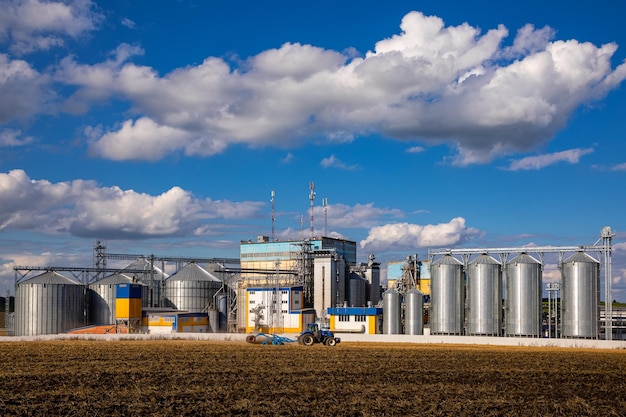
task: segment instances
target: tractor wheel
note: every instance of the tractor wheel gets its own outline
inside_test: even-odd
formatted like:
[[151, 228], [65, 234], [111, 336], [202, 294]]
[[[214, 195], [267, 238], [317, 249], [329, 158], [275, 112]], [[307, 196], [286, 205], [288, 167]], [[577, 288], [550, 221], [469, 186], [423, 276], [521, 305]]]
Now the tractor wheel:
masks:
[[254, 344], [256, 341], [256, 337], [253, 335], [249, 335], [247, 336], [246, 337], [246, 342]]
[[308, 334], [302, 336], [301, 340], [302, 344], [306, 346], [310, 346], [314, 344], [314, 339], [312, 335]]
[[336, 341], [333, 337], [329, 337], [326, 342], [327, 346], [334, 346], [336, 345]]

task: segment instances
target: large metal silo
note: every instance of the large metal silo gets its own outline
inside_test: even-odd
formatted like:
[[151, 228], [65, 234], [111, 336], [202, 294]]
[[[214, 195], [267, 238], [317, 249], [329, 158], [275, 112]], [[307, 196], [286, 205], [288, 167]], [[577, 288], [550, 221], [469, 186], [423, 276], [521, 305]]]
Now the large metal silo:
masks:
[[600, 263], [589, 255], [583, 252], [577, 252], [562, 263], [561, 268], [561, 335], [565, 338], [598, 338], [600, 316], [599, 311], [600, 289]]
[[401, 334], [401, 294], [393, 288], [386, 291], [383, 295], [383, 334]]
[[457, 335], [462, 334], [464, 325], [465, 293], [463, 270], [463, 264], [451, 255], [445, 255], [440, 258], [431, 264], [431, 295], [430, 318], [430, 333], [442, 335]]
[[500, 262], [487, 254], [483, 254], [474, 259], [468, 266], [467, 289], [467, 335], [481, 335], [498, 336], [501, 334], [502, 322], [502, 271]]
[[86, 296], [85, 286], [54, 271], [50, 271], [21, 282], [17, 284], [15, 302], [15, 336], [31, 336], [62, 333], [75, 328], [86, 326]]
[[541, 337], [542, 309], [542, 270], [540, 261], [525, 253], [521, 253], [506, 265], [505, 333], [507, 336], [536, 337]]
[[366, 305], [367, 289], [367, 281], [363, 278], [357, 274], [353, 273], [349, 275], [348, 296], [348, 304], [352, 307], [361, 307]]
[[[89, 323], [95, 325], [107, 325], [116, 323], [115, 309], [116, 303], [116, 285], [133, 283], [134, 279], [126, 274], [118, 273], [106, 277], [88, 285], [89, 313]], [[142, 294], [146, 294], [145, 290]]]
[[422, 293], [415, 289], [409, 289], [405, 295], [405, 334], [414, 335], [423, 335], [423, 322], [424, 318], [423, 309], [424, 304], [423, 299], [424, 298]]
[[194, 263], [190, 263], [176, 273], [165, 280], [164, 292], [165, 302], [166, 306], [190, 312], [200, 312], [207, 311], [209, 306], [215, 306], [216, 301], [214, 297], [222, 286], [222, 282], [215, 276]]

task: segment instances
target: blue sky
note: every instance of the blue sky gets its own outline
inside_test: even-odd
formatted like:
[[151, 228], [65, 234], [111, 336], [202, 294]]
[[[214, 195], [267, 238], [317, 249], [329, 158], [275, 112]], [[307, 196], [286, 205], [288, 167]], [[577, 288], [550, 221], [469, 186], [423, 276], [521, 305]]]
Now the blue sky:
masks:
[[[626, 32], [621, 24], [625, 9], [620, 1], [598, 0], [592, 6], [568, 2], [527, 1], [509, 5], [493, 1], [362, 1], [356, 5], [336, 2], [160, 1], [145, 2], [76, 0], [61, 2], [2, 0], [0, 19], [0, 291], [13, 286], [13, 265], [91, 266], [93, 242], [103, 240], [111, 252], [203, 257], [238, 256], [239, 242], [271, 233], [270, 191], [275, 190], [276, 239], [297, 239], [309, 233], [309, 182], [316, 182], [315, 234], [324, 233], [323, 197], [328, 199], [328, 235], [357, 241], [360, 261], [373, 252], [382, 264], [417, 252], [424, 259], [429, 248], [593, 244], [606, 224], [616, 230], [613, 275], [615, 298], [626, 301], [626, 222], [623, 209], [626, 196], [626, 118]], [[555, 262], [548, 260], [543, 276], [547, 282], [559, 277]]]

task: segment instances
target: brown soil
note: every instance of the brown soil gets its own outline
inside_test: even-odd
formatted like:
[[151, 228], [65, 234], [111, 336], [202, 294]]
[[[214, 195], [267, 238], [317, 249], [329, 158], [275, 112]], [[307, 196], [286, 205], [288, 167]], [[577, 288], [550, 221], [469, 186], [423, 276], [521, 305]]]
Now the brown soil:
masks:
[[410, 416], [621, 416], [626, 415], [626, 351], [504, 347], [342, 343], [336, 347], [287, 345], [269, 346], [232, 342], [162, 341], [73, 341], [0, 343], [0, 411], [1, 415], [60, 416]]

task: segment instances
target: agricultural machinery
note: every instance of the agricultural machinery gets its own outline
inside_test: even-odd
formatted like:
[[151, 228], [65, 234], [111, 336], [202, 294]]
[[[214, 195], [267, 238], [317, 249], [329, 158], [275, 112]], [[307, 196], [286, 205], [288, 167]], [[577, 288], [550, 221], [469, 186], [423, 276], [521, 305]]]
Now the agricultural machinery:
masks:
[[334, 346], [340, 342], [340, 338], [334, 336], [333, 332], [330, 329], [323, 327], [321, 329], [317, 323], [309, 323], [304, 331], [299, 335], [297, 339], [298, 343], [306, 346], [310, 346], [316, 343], [321, 343], [327, 346]]
[[296, 340], [274, 334], [259, 333], [255, 334], [251, 334], [246, 337], [246, 342], [254, 344], [275, 345], [283, 345], [289, 343], [297, 342], [302, 345], [306, 346], [310, 346], [316, 343], [321, 343], [327, 346], [334, 346], [340, 342], [340, 338], [335, 337], [332, 331], [327, 328], [320, 328], [318, 324], [314, 323], [308, 324], [306, 329], [299, 334]]

